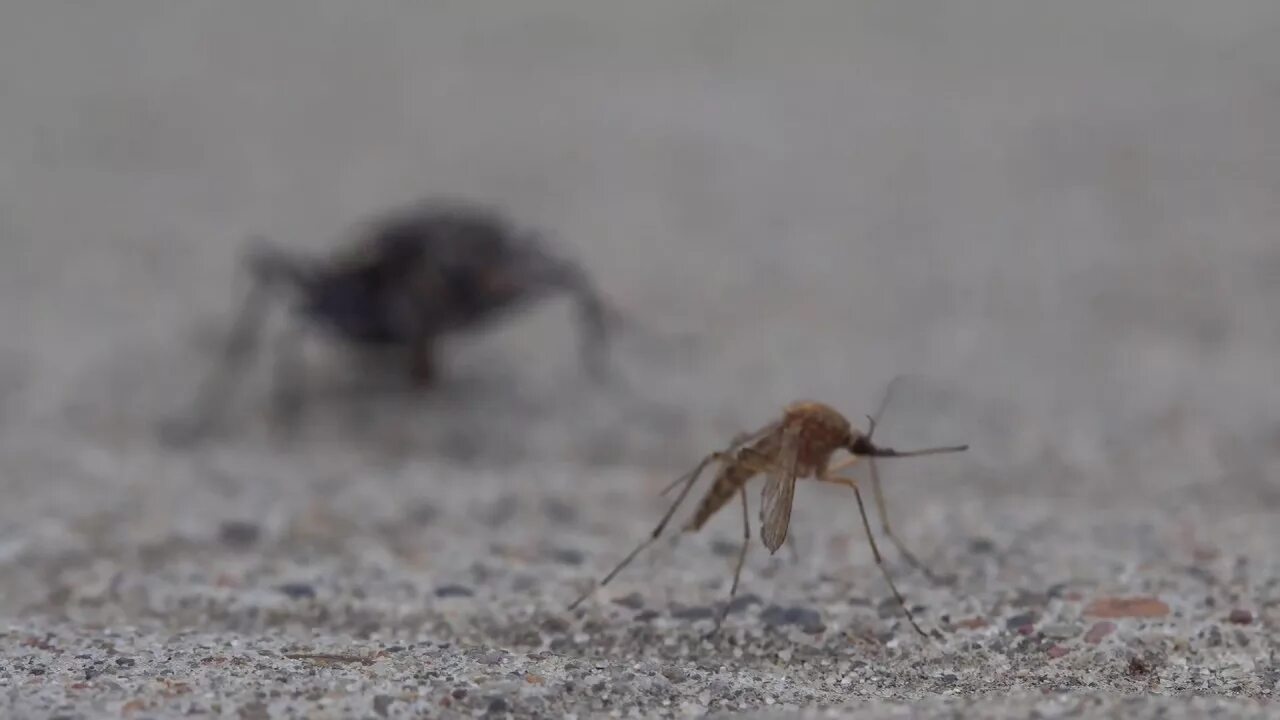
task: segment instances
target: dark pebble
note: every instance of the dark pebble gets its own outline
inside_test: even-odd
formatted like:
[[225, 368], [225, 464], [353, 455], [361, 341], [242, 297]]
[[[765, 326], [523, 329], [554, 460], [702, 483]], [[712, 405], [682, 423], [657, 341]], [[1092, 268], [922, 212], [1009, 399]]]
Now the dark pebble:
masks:
[[489, 699], [488, 712], [493, 713], [502, 713], [508, 711], [508, 703], [504, 698], [498, 697], [493, 697]]
[[396, 698], [389, 695], [382, 694], [374, 697], [373, 702], [373, 709], [380, 717], [388, 717], [390, 706], [395, 702]]
[[969, 546], [970, 551], [976, 554], [992, 553], [996, 548], [996, 544], [991, 540], [986, 538], [978, 537], [971, 539]]
[[461, 700], [465, 699], [468, 695], [468, 689], [459, 687], [453, 690], [451, 694], [453, 698], [457, 700]]
[[550, 616], [545, 619], [542, 624], [542, 629], [547, 632], [552, 633], [564, 633], [570, 629], [570, 624], [560, 617]]
[[734, 598], [729, 604], [728, 613], [734, 614], [745, 610], [752, 605], [758, 605], [762, 604], [762, 600], [756, 595], [752, 593], [748, 593]]
[[1100, 643], [1106, 636], [1115, 631], [1116, 627], [1115, 623], [1108, 621], [1101, 621], [1094, 624], [1087, 632], [1084, 639], [1086, 643], [1095, 645]]
[[439, 515], [439, 511], [431, 502], [422, 501], [412, 506], [406, 514], [406, 519], [411, 523], [415, 525], [428, 525], [435, 521]]
[[735, 557], [741, 552], [741, 544], [718, 539], [711, 541], [710, 548], [714, 554], [723, 557]]
[[248, 547], [258, 542], [261, 536], [261, 529], [257, 524], [245, 521], [225, 521], [219, 527], [219, 538], [225, 545], [241, 548]]
[[673, 683], [679, 683], [687, 679], [688, 675], [683, 669], [673, 666], [669, 666], [662, 669], [661, 673], [667, 680]]
[[656, 611], [651, 609], [647, 609], [640, 612], [635, 615], [634, 620], [638, 622], [648, 622], [657, 618], [660, 614]]
[[504, 496], [481, 510], [478, 518], [489, 527], [498, 527], [504, 525], [515, 516], [519, 508], [519, 501], [513, 496]]
[[763, 611], [760, 616], [765, 625], [776, 626], [795, 625], [807, 632], [820, 632], [826, 629], [822, 622], [820, 613], [812, 609], [794, 606], [786, 608], [776, 605], [771, 605]]
[[132, 667], [136, 665], [136, 660], [132, 658], [126, 657], [121, 657], [116, 659], [116, 665], [123, 667]]
[[565, 548], [567, 549], [556, 549], [551, 552], [551, 556], [558, 562], [569, 565], [581, 565], [585, 558], [584, 554], [578, 550]]
[[1034, 626], [1038, 616], [1036, 612], [1026, 612], [1015, 616], [1007, 620], [1006, 626], [1009, 630], [1020, 631], [1025, 627]]
[[1253, 621], [1253, 614], [1248, 609], [1233, 609], [1228, 616], [1228, 621], [1234, 624], [1245, 625], [1251, 624]]
[[542, 505], [543, 510], [546, 515], [552, 522], [563, 525], [570, 525], [575, 523], [578, 518], [578, 512], [575, 507], [559, 499], [551, 498], [544, 501]]
[[1223, 641], [1222, 635], [1220, 629], [1216, 626], [1212, 626], [1209, 631], [1209, 634], [1207, 640], [1209, 647], [1219, 647], [1222, 645]]
[[1042, 607], [1047, 604], [1048, 599], [1047, 594], [1020, 589], [1011, 603], [1014, 607], [1023, 608], [1033, 608]]
[[671, 611], [671, 616], [676, 619], [694, 621], [713, 618], [715, 615], [713, 608], [702, 606], [696, 606], [692, 607], [677, 607]]
[[436, 596], [442, 598], [465, 597], [471, 597], [475, 594], [470, 588], [460, 585], [447, 585], [438, 588], [434, 591]]
[[513, 578], [511, 586], [513, 592], [522, 593], [531, 591], [537, 588], [539, 584], [538, 578], [532, 575], [524, 574], [520, 574]]
[[316, 597], [316, 591], [310, 584], [304, 583], [289, 583], [281, 585], [277, 588], [280, 592], [292, 599], [299, 600], [312, 598]]
[[643, 608], [644, 604], [644, 599], [642, 595], [637, 592], [634, 592], [625, 596], [614, 599], [614, 603], [623, 607], [634, 610], [639, 610]]
[[901, 608], [896, 598], [889, 596], [877, 604], [877, 614], [882, 619], [886, 619], [896, 617], [902, 613]]

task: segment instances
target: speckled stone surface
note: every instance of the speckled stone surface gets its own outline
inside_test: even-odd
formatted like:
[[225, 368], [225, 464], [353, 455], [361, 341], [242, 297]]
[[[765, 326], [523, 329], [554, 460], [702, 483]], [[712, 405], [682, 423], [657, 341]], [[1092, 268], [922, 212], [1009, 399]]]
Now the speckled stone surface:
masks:
[[[0, 7], [0, 680], [4, 717], [1029, 717], [1276, 717], [1280, 613], [1280, 241], [1276, 5], [1269, 2], [1067, 3], [732, 3], [412, 3], [20, 0]], [[250, 232], [303, 248], [325, 248], [364, 213], [430, 193], [477, 196], [556, 233], [614, 298], [660, 337], [623, 337], [612, 385], [582, 381], [567, 308], [553, 304], [448, 349], [441, 386], [417, 395], [315, 342], [307, 347], [308, 413], [291, 435], [269, 422], [269, 360], [238, 389], [229, 425], [206, 445], [181, 450], [159, 442], [158, 427], [186, 409], [245, 287], [235, 261]], [[898, 372], [918, 375], [888, 411], [876, 438], [899, 448], [969, 441], [969, 454], [882, 464], [891, 510], [900, 537], [947, 582], [932, 583], [883, 542], [889, 568], [931, 639], [911, 632], [875, 567], [847, 489], [801, 483], [792, 520], [797, 558], [751, 547], [739, 595], [719, 636], [704, 637], [726, 596], [742, 528], [734, 506], [696, 535], [671, 535], [573, 613], [565, 606], [649, 532], [665, 508], [660, 489], [705, 454], [799, 398], [821, 398], [859, 420]]]

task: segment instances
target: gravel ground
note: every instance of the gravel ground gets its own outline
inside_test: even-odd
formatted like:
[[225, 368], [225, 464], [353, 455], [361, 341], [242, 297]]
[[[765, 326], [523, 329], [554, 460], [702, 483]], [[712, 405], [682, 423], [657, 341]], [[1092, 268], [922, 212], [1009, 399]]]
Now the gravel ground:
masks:
[[[0, 512], [0, 703], [8, 717], [694, 716], [719, 713], [774, 717], [1276, 716], [1280, 606], [1280, 322], [1278, 77], [1280, 9], [1274, 2], [1025, 2], [771, 3], [412, 2], [123, 0], [18, 0], [0, 10]], [[568, 308], [557, 302], [451, 348], [442, 386], [414, 395], [318, 342], [308, 348], [309, 414], [293, 435], [268, 422], [269, 366], [246, 378], [229, 427], [208, 445], [182, 450], [158, 442], [157, 427], [185, 410], [245, 286], [237, 260], [247, 234], [320, 250], [369, 212], [432, 193], [485, 199], [556, 233], [618, 302], [661, 335], [694, 337], [692, 346], [632, 337], [618, 346], [616, 382], [592, 386], [578, 372]], [[752, 548], [739, 597], [720, 636], [703, 638], [726, 595], [741, 529], [734, 509], [696, 535], [672, 536], [572, 614], [564, 606], [648, 532], [664, 508], [658, 490], [702, 455], [801, 397], [820, 398], [859, 419], [900, 372], [917, 374], [876, 432], [895, 447], [969, 441], [971, 453], [885, 465], [890, 507], [903, 540], [948, 581], [934, 584], [886, 550], [890, 568], [932, 639], [912, 633], [876, 570], [846, 490], [802, 484], [792, 522], [798, 557]]]

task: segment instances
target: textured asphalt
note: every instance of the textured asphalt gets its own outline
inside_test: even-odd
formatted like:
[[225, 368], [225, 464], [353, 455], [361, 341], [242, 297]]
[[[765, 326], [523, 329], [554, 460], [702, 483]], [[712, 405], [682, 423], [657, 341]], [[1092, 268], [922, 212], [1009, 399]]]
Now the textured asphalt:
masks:
[[[5, 717], [703, 716], [1270, 717], [1280, 675], [1280, 522], [1280, 135], [1280, 7], [1271, 1], [794, 3], [411, 2], [124, 0], [15, 0], [0, 7], [0, 700]], [[428, 394], [406, 393], [378, 369], [313, 343], [307, 359], [308, 416], [294, 435], [269, 423], [269, 359], [245, 379], [225, 429], [206, 445], [182, 450], [158, 442], [157, 427], [186, 410], [246, 287], [238, 257], [249, 234], [320, 252], [370, 212], [432, 194], [477, 198], [551, 232], [654, 337], [623, 338], [612, 385], [591, 385], [578, 370], [570, 308], [555, 302], [449, 348], [443, 385]], [[800, 398], [822, 399], [859, 420], [897, 373], [915, 374], [877, 434], [896, 447], [968, 441], [969, 454], [884, 465], [891, 512], [902, 539], [950, 583], [932, 584], [885, 545], [890, 568], [933, 640], [913, 635], [877, 573], [847, 491], [801, 484], [793, 520], [798, 560], [752, 547], [739, 600], [717, 639], [702, 639], [725, 594], [741, 531], [736, 507], [698, 534], [660, 544], [574, 614], [564, 606], [650, 530], [665, 507], [657, 491], [706, 453]]]

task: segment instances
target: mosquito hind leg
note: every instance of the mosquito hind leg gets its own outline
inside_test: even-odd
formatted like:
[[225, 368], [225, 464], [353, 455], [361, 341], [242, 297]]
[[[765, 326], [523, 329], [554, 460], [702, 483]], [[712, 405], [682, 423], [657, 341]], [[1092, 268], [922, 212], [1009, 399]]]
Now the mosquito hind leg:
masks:
[[873, 535], [864, 502], [855, 480], [841, 476], [832, 476], [828, 475], [819, 479], [824, 482], [845, 485], [851, 488], [855, 494], [863, 526], [875, 561], [892, 593], [896, 599], [905, 616], [915, 631], [923, 637], [929, 637], [919, 626], [904, 598], [896, 586], [891, 575], [886, 567]]
[[642, 552], [657, 540], [670, 522], [676, 511], [687, 497], [696, 481], [706, 467], [713, 462], [727, 459], [725, 452], [715, 452], [704, 457], [695, 468], [679, 478], [666, 489], [663, 494], [678, 486], [682, 486], [678, 495], [659, 522], [646, 539], [639, 544], [602, 579], [581, 595], [568, 606], [568, 610], [573, 610], [594, 593], [597, 589], [606, 585]]

